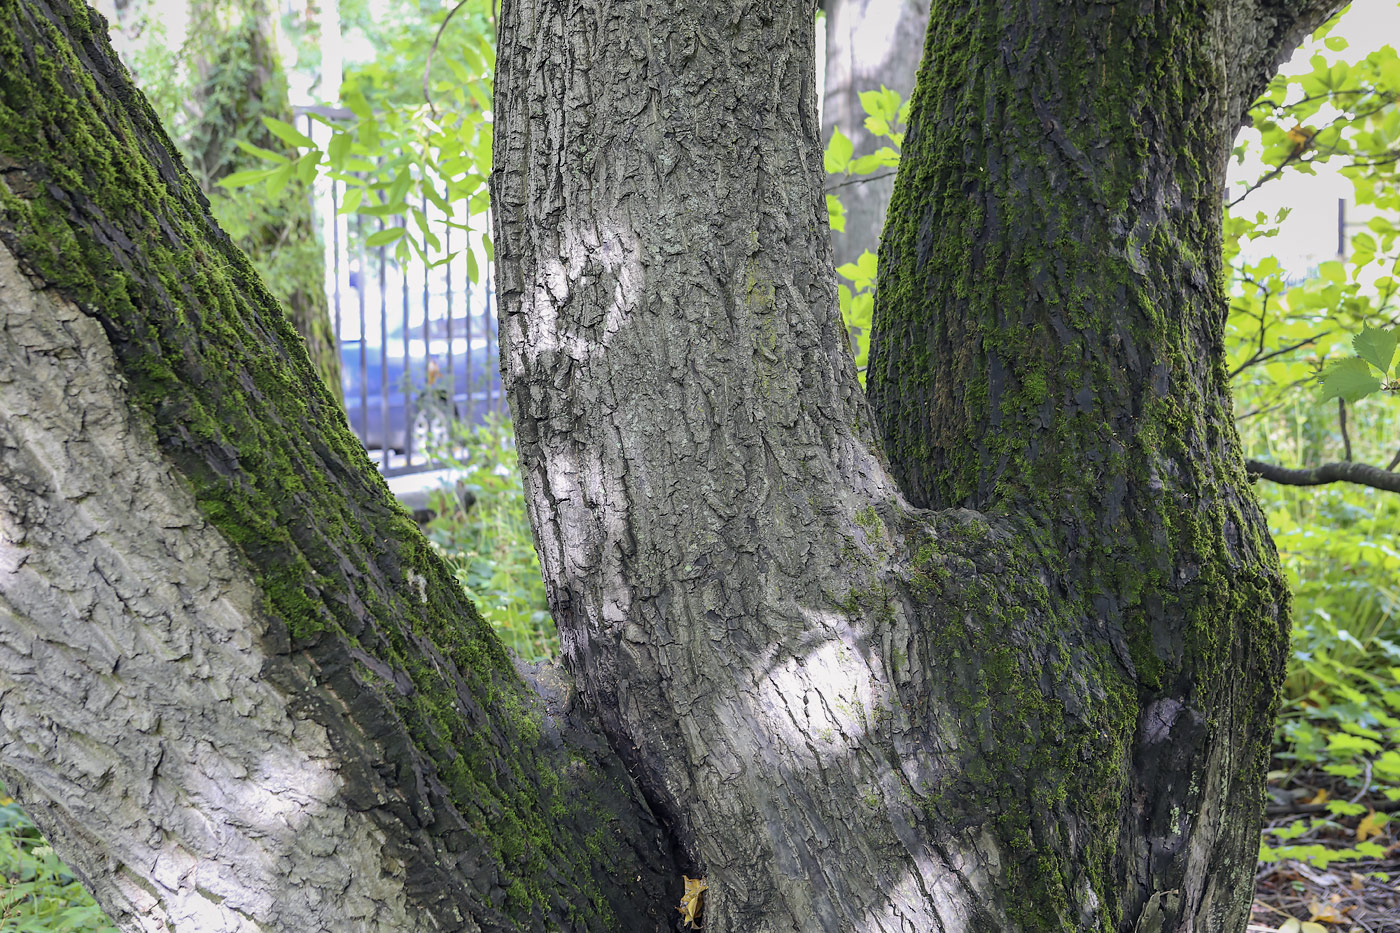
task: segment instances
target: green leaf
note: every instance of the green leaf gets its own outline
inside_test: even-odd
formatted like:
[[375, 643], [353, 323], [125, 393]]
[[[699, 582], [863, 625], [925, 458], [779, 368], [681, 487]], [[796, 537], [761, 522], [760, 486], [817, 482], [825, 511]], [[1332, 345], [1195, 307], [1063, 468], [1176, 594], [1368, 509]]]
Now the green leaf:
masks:
[[874, 153], [858, 158], [851, 162], [848, 168], [849, 174], [856, 175], [870, 174], [881, 168], [892, 168], [898, 166], [900, 157], [897, 151], [889, 147], [882, 147]]
[[862, 107], [869, 116], [891, 122], [898, 118], [901, 100], [899, 93], [882, 86], [879, 91], [866, 91], [859, 94]]
[[246, 141], [247, 140], [235, 140], [235, 145], [240, 149], [250, 154], [266, 160], [278, 163], [284, 163], [290, 160], [285, 155], [254, 145]]
[[1369, 326], [1353, 338], [1352, 343], [1354, 350], [1361, 359], [1374, 366], [1384, 375], [1389, 372], [1397, 342], [1397, 336], [1394, 329], [1386, 330]]
[[1321, 383], [1321, 391], [1320, 402], [1340, 397], [1350, 402], [1354, 402], [1379, 390], [1380, 382], [1373, 374], [1367, 362], [1358, 358], [1349, 358], [1333, 364], [1323, 375]]
[[378, 217], [395, 216], [403, 214], [407, 211], [407, 205], [403, 201], [394, 203], [378, 204], [360, 208], [358, 213], [368, 216]]
[[268, 116], [263, 116], [261, 120], [268, 130], [289, 146], [300, 148], [315, 148], [315, 142], [286, 122]]
[[477, 261], [473, 251], [468, 250], [466, 254], [469, 280], [474, 284], [478, 284], [480, 275]]
[[377, 247], [398, 241], [406, 234], [405, 228], [399, 227], [379, 231], [366, 238], [365, 243], [365, 247]]
[[373, 114], [365, 97], [353, 81], [346, 81], [341, 87], [341, 98], [347, 108], [351, 110], [357, 118], [363, 121], [369, 120]]
[[328, 156], [331, 168], [337, 171], [343, 170], [345, 160], [350, 150], [352, 139], [348, 133], [335, 133], [328, 144]]
[[337, 213], [342, 214], [354, 213], [360, 206], [364, 192], [363, 188], [352, 188], [347, 191], [340, 207]]
[[295, 165], [289, 162], [272, 171], [267, 180], [267, 193], [270, 199], [278, 198], [292, 178]]
[[1329, 261], [1321, 263], [1318, 267], [1318, 271], [1319, 275], [1323, 280], [1337, 284], [1345, 284], [1346, 280], [1345, 266], [1340, 261]]
[[278, 171], [278, 169], [255, 169], [231, 173], [218, 181], [219, 186], [232, 189], [249, 185], [265, 180]]
[[314, 179], [322, 154], [319, 150], [313, 150], [302, 155], [297, 163], [296, 171], [299, 181], [304, 185], [309, 185]]
[[853, 144], [841, 131], [839, 127], [833, 129], [833, 134], [826, 148], [824, 156], [824, 168], [829, 175], [845, 171], [851, 159], [853, 152]]
[[1329, 50], [1336, 51], [1342, 51], [1348, 47], [1348, 43], [1346, 39], [1339, 36], [1337, 37], [1328, 37], [1325, 41], [1325, 45]]
[[840, 232], [844, 232], [845, 226], [845, 211], [844, 206], [837, 196], [830, 194], [826, 194], [826, 201], [831, 229]]
[[860, 272], [862, 278], [873, 281], [876, 276], [878, 264], [878, 256], [874, 253], [868, 250], [859, 257], [856, 264]]
[[891, 127], [889, 122], [881, 118], [873, 117], [867, 117], [864, 123], [865, 128], [874, 136], [887, 136], [891, 131]]

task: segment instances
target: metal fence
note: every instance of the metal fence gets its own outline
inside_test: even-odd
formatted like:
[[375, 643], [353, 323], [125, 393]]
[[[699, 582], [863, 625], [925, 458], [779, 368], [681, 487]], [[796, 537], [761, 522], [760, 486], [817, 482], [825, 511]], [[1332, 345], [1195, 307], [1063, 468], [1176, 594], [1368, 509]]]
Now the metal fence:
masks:
[[397, 262], [391, 246], [363, 247], [366, 238], [378, 231], [408, 224], [406, 217], [376, 218], [339, 215], [345, 184], [335, 181], [317, 202], [329, 227], [327, 283], [332, 321], [339, 349], [348, 422], [385, 476], [433, 469], [448, 450], [451, 422], [475, 424], [507, 412], [499, 375], [495, 299], [488, 263], [480, 262], [480, 282], [469, 282], [465, 249], [473, 249], [482, 257], [480, 237], [438, 222], [444, 255], [463, 250], [454, 260], [432, 268], [410, 253], [411, 261]]

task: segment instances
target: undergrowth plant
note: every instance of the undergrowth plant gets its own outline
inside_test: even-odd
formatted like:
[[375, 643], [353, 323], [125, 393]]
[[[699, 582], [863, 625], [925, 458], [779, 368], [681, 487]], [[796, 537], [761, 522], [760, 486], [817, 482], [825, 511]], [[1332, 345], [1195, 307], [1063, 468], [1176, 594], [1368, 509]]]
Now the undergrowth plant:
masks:
[[[512, 426], [507, 419], [493, 417], [478, 426], [452, 420], [447, 443], [430, 448], [429, 457], [452, 469], [452, 481], [433, 492], [430, 505], [438, 515], [425, 527], [425, 534], [453, 568], [453, 573], [504, 642], [525, 662], [546, 659], [558, 654], [558, 637], [546, 600], [543, 579], [534, 546], [520, 477]], [[475, 499], [473, 504], [463, 508], [463, 492]]]
[[30, 933], [34, 931], [72, 931], [76, 933], [113, 933], [117, 931], [71, 871], [57, 856], [28, 817], [0, 787], [0, 929], [9, 933]]

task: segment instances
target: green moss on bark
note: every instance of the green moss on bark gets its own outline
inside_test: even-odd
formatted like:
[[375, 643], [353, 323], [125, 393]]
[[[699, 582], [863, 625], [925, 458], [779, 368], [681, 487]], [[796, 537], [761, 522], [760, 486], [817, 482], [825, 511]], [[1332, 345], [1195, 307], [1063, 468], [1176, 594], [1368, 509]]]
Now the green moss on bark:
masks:
[[[0, 237], [30, 271], [102, 323], [128, 383], [137, 418], [150, 422], [161, 449], [187, 481], [203, 513], [238, 548], [265, 595], [270, 656], [302, 655], [348, 707], [360, 730], [387, 744], [384, 772], [418, 808], [431, 806], [414, 768], [421, 761], [466, 821], [506, 895], [504, 905], [481, 905], [493, 924], [536, 928], [549, 917], [581, 929], [611, 929], [616, 921], [595, 880], [624, 872], [631, 883], [638, 855], [619, 840], [595, 852], [578, 844], [578, 826], [621, 819], [624, 796], [601, 799], [587, 775], [559, 776], [541, 738], [539, 712], [502, 646], [373, 469], [291, 325], [248, 261], [214, 223], [204, 200], [142, 96], [131, 86], [105, 40], [105, 23], [87, 7], [0, 0]], [[311, 696], [313, 712], [341, 714]], [[393, 750], [398, 734], [406, 735], [414, 747]], [[465, 845], [448, 837], [443, 843], [455, 853]]]

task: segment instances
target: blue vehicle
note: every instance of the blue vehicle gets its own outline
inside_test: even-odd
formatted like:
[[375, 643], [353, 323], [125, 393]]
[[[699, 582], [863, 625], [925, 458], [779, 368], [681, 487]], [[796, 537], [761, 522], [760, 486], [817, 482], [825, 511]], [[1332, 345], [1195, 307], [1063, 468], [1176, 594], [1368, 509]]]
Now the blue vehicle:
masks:
[[485, 335], [481, 316], [475, 321], [468, 339], [468, 318], [435, 318], [422, 323], [421, 318], [405, 329], [401, 322], [382, 342], [373, 332], [364, 338], [341, 341], [342, 386], [350, 425], [367, 449], [391, 449], [400, 453], [421, 452], [435, 441], [446, 440], [449, 419], [481, 421], [501, 391], [494, 334]]

